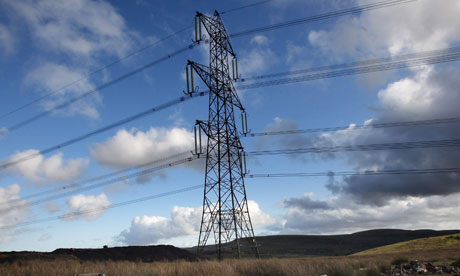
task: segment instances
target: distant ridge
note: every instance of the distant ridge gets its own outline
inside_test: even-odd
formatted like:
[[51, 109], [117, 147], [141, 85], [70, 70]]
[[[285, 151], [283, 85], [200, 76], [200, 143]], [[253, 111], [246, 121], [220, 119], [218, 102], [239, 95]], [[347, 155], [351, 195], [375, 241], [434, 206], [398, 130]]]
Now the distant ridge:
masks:
[[[426, 229], [418, 230], [382, 229], [374, 229], [351, 234], [335, 235], [284, 235], [262, 236], [257, 236], [256, 240], [259, 246], [259, 251], [263, 257], [283, 257], [306, 256], [341, 256], [353, 254], [362, 251], [382, 246], [421, 238], [425, 238], [460, 233], [460, 230], [441, 230], [439, 231]], [[205, 248], [204, 254], [211, 256], [215, 253], [215, 245], [210, 245]], [[195, 248], [187, 248], [191, 252], [196, 252]]]

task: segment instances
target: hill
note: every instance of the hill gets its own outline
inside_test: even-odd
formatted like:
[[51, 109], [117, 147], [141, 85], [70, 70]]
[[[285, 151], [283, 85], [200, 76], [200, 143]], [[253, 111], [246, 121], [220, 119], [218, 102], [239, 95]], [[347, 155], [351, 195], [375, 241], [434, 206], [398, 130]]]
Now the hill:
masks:
[[[409, 230], [387, 229], [379, 229], [375, 230], [370, 230], [351, 234], [337, 235], [287, 235], [259, 236], [255, 238], [259, 246], [259, 252], [264, 257], [316, 256], [341, 256], [348, 255], [381, 246], [417, 239], [460, 233], [460, 230], [445, 230], [441, 231], [429, 230]], [[204, 251], [205, 255], [213, 256], [215, 253], [215, 245], [208, 245]], [[188, 248], [189, 251], [196, 252], [196, 247], [192, 248]]]
[[379, 247], [352, 254], [357, 256], [383, 254], [400, 253], [418, 250], [456, 249], [460, 249], [460, 234], [453, 234], [449, 235], [446, 235], [435, 237], [424, 238], [402, 242], [397, 243]]

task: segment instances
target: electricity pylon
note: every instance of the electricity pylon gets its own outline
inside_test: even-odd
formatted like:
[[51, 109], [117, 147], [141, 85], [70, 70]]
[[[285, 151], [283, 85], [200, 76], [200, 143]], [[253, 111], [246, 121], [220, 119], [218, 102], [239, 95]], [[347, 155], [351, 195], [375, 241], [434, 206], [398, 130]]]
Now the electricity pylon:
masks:
[[[235, 120], [234, 111], [235, 107], [241, 110], [243, 122], [242, 132], [247, 133], [246, 114], [234, 87], [233, 82], [238, 76], [236, 55], [233, 50], [226, 30], [217, 10], [213, 16], [206, 16], [198, 12], [195, 19], [195, 40], [199, 43], [203, 40], [202, 29], [203, 25], [209, 36], [210, 52], [210, 62], [209, 67], [188, 60], [187, 73], [187, 93], [194, 93], [193, 72], [196, 72], [209, 89], [209, 114], [208, 121], [197, 121], [199, 131], [203, 130], [207, 136], [206, 163], [203, 209], [198, 246], [198, 254], [201, 254], [209, 237], [213, 232], [218, 259], [222, 259], [224, 254], [236, 254], [241, 257], [242, 247], [246, 247], [259, 258], [259, 254], [249, 213], [246, 192], [244, 182], [245, 167], [244, 150], [239, 138]], [[232, 59], [233, 80], [230, 75], [229, 64], [229, 58]]]

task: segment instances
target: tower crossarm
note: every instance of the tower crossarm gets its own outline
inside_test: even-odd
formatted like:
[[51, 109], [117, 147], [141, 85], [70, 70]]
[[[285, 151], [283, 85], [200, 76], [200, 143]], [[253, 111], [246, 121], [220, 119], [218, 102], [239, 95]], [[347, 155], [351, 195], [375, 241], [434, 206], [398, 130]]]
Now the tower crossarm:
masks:
[[236, 55], [230, 43], [229, 36], [223, 24], [222, 20], [218, 11], [215, 11], [213, 16], [209, 17], [199, 12], [197, 12], [196, 16], [200, 17], [202, 23], [208, 33], [211, 37], [215, 35], [219, 35], [223, 40], [221, 41], [225, 42], [220, 45], [230, 54], [234, 57], [236, 57]]
[[[231, 79], [229, 78], [224, 80], [220, 80], [216, 75], [216, 73], [221, 76], [223, 75], [227, 76], [227, 72], [222, 72], [217, 69], [210, 70], [212, 69], [207, 66], [188, 60], [188, 65], [192, 67], [192, 68], [198, 75], [206, 85], [208, 87], [226, 87], [227, 93], [222, 94], [212, 90], [209, 92], [216, 94], [216, 96], [221, 98], [221, 100], [225, 100], [230, 102], [244, 112], [244, 108], [239, 98], [235, 88]], [[230, 98], [225, 96], [231, 94]]]

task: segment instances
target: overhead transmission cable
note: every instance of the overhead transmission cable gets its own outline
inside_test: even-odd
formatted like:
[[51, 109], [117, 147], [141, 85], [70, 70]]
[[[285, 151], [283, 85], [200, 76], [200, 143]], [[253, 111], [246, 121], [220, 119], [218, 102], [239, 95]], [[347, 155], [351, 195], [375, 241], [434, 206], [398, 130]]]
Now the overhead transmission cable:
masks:
[[323, 177], [346, 176], [367, 176], [386, 175], [425, 174], [437, 174], [456, 173], [460, 173], [460, 168], [436, 168], [418, 169], [396, 170], [367, 171], [363, 171], [359, 172], [355, 171], [342, 171], [336, 172], [332, 171], [322, 172], [312, 172], [290, 173], [270, 173], [248, 174], [244, 177], [249, 178], [271, 178], [294, 177]]
[[373, 123], [358, 125], [321, 128], [298, 129], [288, 130], [272, 131], [249, 133], [242, 137], [251, 137], [270, 136], [281, 135], [300, 134], [307, 133], [328, 132], [344, 130], [351, 130], [374, 129], [396, 127], [404, 127], [415, 126], [430, 125], [447, 124], [456, 123], [460, 123], [460, 117], [452, 117], [454, 118], [434, 119], [423, 120], [413, 121], [391, 122], [385, 123]]
[[416, 0], [387, 0], [365, 5], [344, 9], [327, 13], [297, 19], [285, 22], [270, 25], [251, 29], [243, 31], [232, 33], [229, 36], [232, 38], [243, 36], [255, 33], [263, 32], [276, 29], [288, 27], [296, 25], [308, 23], [342, 16], [359, 13], [366, 11], [398, 5], [418, 1]]
[[375, 65], [358, 67], [354, 68], [321, 73], [309, 74], [302, 76], [279, 79], [259, 82], [237, 86], [236, 88], [240, 90], [252, 89], [273, 86], [317, 80], [322, 79], [332, 78], [346, 76], [369, 73], [391, 70], [408, 68], [425, 65], [431, 65], [440, 63], [451, 62], [460, 60], [460, 53], [455, 53], [446, 55], [403, 61], [392, 62], [384, 64]]
[[186, 155], [190, 155], [191, 150], [190, 151], [182, 152], [166, 157], [153, 160], [140, 165], [127, 167], [116, 171], [101, 175], [90, 178], [77, 181], [72, 183], [32, 194], [25, 195], [20, 198], [8, 201], [9, 204], [20, 201], [25, 199], [29, 199], [48, 195], [49, 194], [57, 193], [79, 188], [86, 184], [98, 181], [107, 178], [123, 174], [131, 171], [137, 169], [143, 169], [150, 166], [173, 159], [185, 156]]
[[106, 210], [138, 203], [146, 201], [160, 198], [190, 191], [199, 189], [203, 187], [202, 185], [194, 185], [196, 186], [191, 186], [184, 188], [161, 193], [143, 197], [117, 203], [108, 205], [103, 207], [95, 208], [87, 210], [68, 213], [62, 215], [49, 217], [46, 218], [23, 222], [15, 224], [3, 226], [0, 227], [0, 230], [6, 230], [11, 229], [17, 226], [24, 226], [51, 221], [64, 219], [68, 219], [91, 213], [98, 212]]
[[26, 108], [51, 96], [55, 95], [59, 92], [75, 84], [88, 79], [92, 76], [105, 70], [113, 66], [122, 62], [123, 61], [149, 49], [193, 27], [192, 25], [172, 33], [158, 40], [132, 52], [89, 73], [83, 77], [74, 80], [55, 90], [48, 93], [29, 102], [10, 111], [0, 115], [0, 119], [2, 119]]
[[242, 77], [237, 81], [242, 82], [260, 80], [268, 78], [273, 78], [294, 75], [333, 70], [347, 68], [356, 67], [360, 67], [370, 65], [400, 61], [405, 62], [410, 60], [414, 60], [422, 58], [430, 58], [445, 57], [460, 53], [460, 46], [455, 46], [457, 47], [453, 47], [428, 51], [417, 52], [393, 56], [377, 58], [355, 61], [339, 64], [328, 65], [309, 68], [302, 69], [283, 72], [273, 73], [262, 75]]
[[18, 129], [50, 114], [66, 107], [89, 96], [94, 94], [97, 92], [107, 88], [141, 72], [151, 67], [169, 59], [195, 47], [193, 42], [192, 44], [177, 50], [167, 55], [146, 64], [138, 68], [120, 76], [114, 79], [104, 83], [96, 88], [90, 90], [78, 96], [64, 102], [44, 111], [37, 114], [25, 120], [10, 126], [11, 127], [7, 127], [7, 131], [10, 132]]
[[[88, 79], [92, 76], [116, 65], [126, 60], [158, 45], [169, 39], [170, 39], [184, 32], [193, 28], [193, 25], [190, 25], [167, 35], [164, 37], [146, 45], [134, 51], [99, 68], [95, 70], [80, 78], [70, 82], [59, 88], [48, 93], [12, 110], [0, 115], [0, 119], [7, 117], [32, 105], [58, 93], [59, 92], [75, 84]], [[274, 1], [275, 0], [268, 0], [259, 2], [230, 9], [222, 12], [221, 14], [229, 13], [240, 10]]]
[[[460, 147], [460, 139], [445, 139], [443, 140], [433, 140], [408, 142], [386, 143], [381, 143], [357, 145], [335, 146], [312, 147], [306, 148], [268, 150], [252, 151], [246, 152], [247, 156], [271, 155], [292, 154], [320, 153], [341, 152], [369, 151], [380, 150], [397, 150], [410, 149], [429, 148], [452, 147]], [[169, 163], [139, 171], [131, 174], [88, 186], [78, 189], [77, 192], [85, 191], [110, 184], [128, 178], [138, 177], [138, 176], [154, 172], [158, 170], [192, 161], [198, 158], [197, 156], [175, 161]], [[49, 197], [45, 200], [49, 200], [63, 197], [76, 192], [76, 191], [69, 191], [69, 192]], [[28, 204], [29, 206], [41, 203], [44, 201], [42, 200], [38, 200]], [[0, 213], [8, 211], [11, 209], [0, 210]]]
[[141, 112], [105, 126], [103, 127], [87, 133], [58, 144], [32, 154], [30, 154], [20, 158], [11, 160], [6, 160], [0, 163], [0, 171], [23, 162], [44, 154], [60, 149], [78, 142], [90, 137], [104, 132], [122, 125], [139, 119], [148, 115], [152, 114], [170, 107], [184, 102], [194, 98], [203, 96], [208, 94], [209, 90], [204, 92], [200, 92], [194, 93], [188, 96], [184, 96], [176, 98], [167, 102]]
[[31, 202], [28, 202], [11, 206], [0, 210], [0, 214], [3, 214], [15, 209], [27, 207], [36, 205], [53, 200], [65, 197], [71, 195], [91, 190], [109, 185], [115, 183], [123, 181], [127, 179], [136, 178], [141, 176], [148, 175], [163, 169], [173, 167], [182, 164], [190, 162], [198, 159], [197, 155], [192, 157], [185, 158], [178, 160], [172, 161], [168, 163], [159, 165], [152, 167], [146, 168], [132, 173], [127, 175], [120, 176], [104, 181], [94, 184], [86, 186], [81, 187], [74, 190], [67, 191], [54, 195], [49, 196], [45, 198], [36, 200]]
[[[168, 192], [147, 196], [117, 203], [102, 207], [81, 211], [63, 214], [64, 215], [55, 216], [29, 221], [22, 222], [17, 224], [13, 224], [0, 227], [0, 230], [7, 230], [19, 226], [24, 226], [57, 220], [68, 219], [77, 217], [94, 212], [98, 212], [114, 208], [125, 206], [159, 198], [178, 194], [194, 190], [201, 189], [203, 185], [194, 185], [196, 186], [191, 186], [181, 189], [173, 190]], [[300, 177], [323, 176], [351, 176], [358, 175], [367, 176], [376, 175], [399, 174], [407, 174], [450, 173], [460, 173], [460, 168], [439, 168], [437, 169], [425, 169], [403, 170], [374, 171], [354, 172], [331, 172], [309, 173], [291, 173], [269, 174], [249, 174], [244, 177], [248, 178], [275, 177]]]
[[235, 8], [233, 8], [220, 12], [220, 15], [222, 15], [237, 11], [248, 8], [261, 5], [264, 4], [274, 1], [275, 0], [267, 0], [263, 1], [257, 2], [250, 4]]
[[[355, 13], [362, 12], [374, 9], [386, 7], [417, 1], [418, 0], [391, 0], [389, 1], [384, 1], [352, 8], [337, 11], [321, 15], [313, 16], [268, 26], [236, 33], [229, 36], [236, 37], [252, 34], [256, 32], [291, 26], [298, 24], [321, 20]], [[103, 84], [98, 88], [88, 91], [77, 97], [35, 115], [25, 120], [11, 126], [6, 129], [10, 132], [22, 127], [35, 121], [60, 109], [64, 108], [96, 92], [106, 88], [146, 69], [183, 52], [192, 47], [193, 49], [193, 44], [191, 44], [151, 63], [145, 65], [118, 78]], [[11, 113], [21, 110], [26, 107], [20, 107], [19, 110], [13, 111]], [[186, 29], [179, 30], [178, 32], [182, 32], [189, 28], [188, 26]], [[42, 99], [37, 99], [34, 103], [41, 100]], [[57, 93], [52, 91], [50, 94]], [[75, 82], [82, 81], [80, 80], [76, 80]], [[172, 34], [169, 37], [176, 35]], [[102, 67], [99, 71], [104, 69]], [[146, 46], [147, 49], [150, 46]], [[136, 52], [131, 55], [135, 55]], [[115, 64], [119, 62], [115, 61]], [[31, 105], [32, 103], [26, 105]]]
[[365, 151], [384, 150], [395, 150], [410, 149], [429, 148], [452, 147], [460, 147], [460, 139], [446, 139], [444, 140], [433, 140], [423, 141], [407, 142], [389, 143], [367, 144], [357, 145], [335, 146], [311, 147], [307, 148], [285, 149], [270, 150], [250, 151], [246, 153], [249, 156], [269, 155], [292, 154], [320, 153], [343, 152]]
[[[456, 60], [460, 59], [460, 52], [454, 52], [455, 48], [460, 51], [460, 47], [456, 47], [449, 51], [445, 49], [441, 50], [431, 51], [433, 53], [438, 52], [443, 55], [435, 56], [430, 55], [427, 59], [417, 59], [415, 64], [413, 61], [400, 59], [395, 63], [383, 66], [382, 65], [366, 66], [364, 69], [359, 67], [355, 68], [337, 71], [314, 74], [293, 78], [281, 79], [254, 83], [247, 85], [241, 85], [236, 87], [241, 90], [257, 88], [303, 81], [310, 81], [325, 78], [337, 77], [365, 73], [373, 72], [381, 70], [399, 69], [411, 66], [430, 64], [428, 62], [444, 62], [453, 61], [452, 56]], [[7, 160], [0, 164], [0, 170], [10, 167], [21, 162], [29, 160], [34, 157], [54, 151], [83, 140], [95, 135], [109, 130], [124, 124], [141, 118], [156, 112], [197, 97], [208, 95], [209, 91], [194, 92], [188, 96], [182, 96], [155, 107], [151, 108], [98, 129], [69, 140], [27, 156], [14, 160]], [[421, 53], [408, 54], [411, 56], [420, 56]], [[446, 51], [449, 53], [445, 56]], [[335, 65], [329, 65], [332, 67]]]

